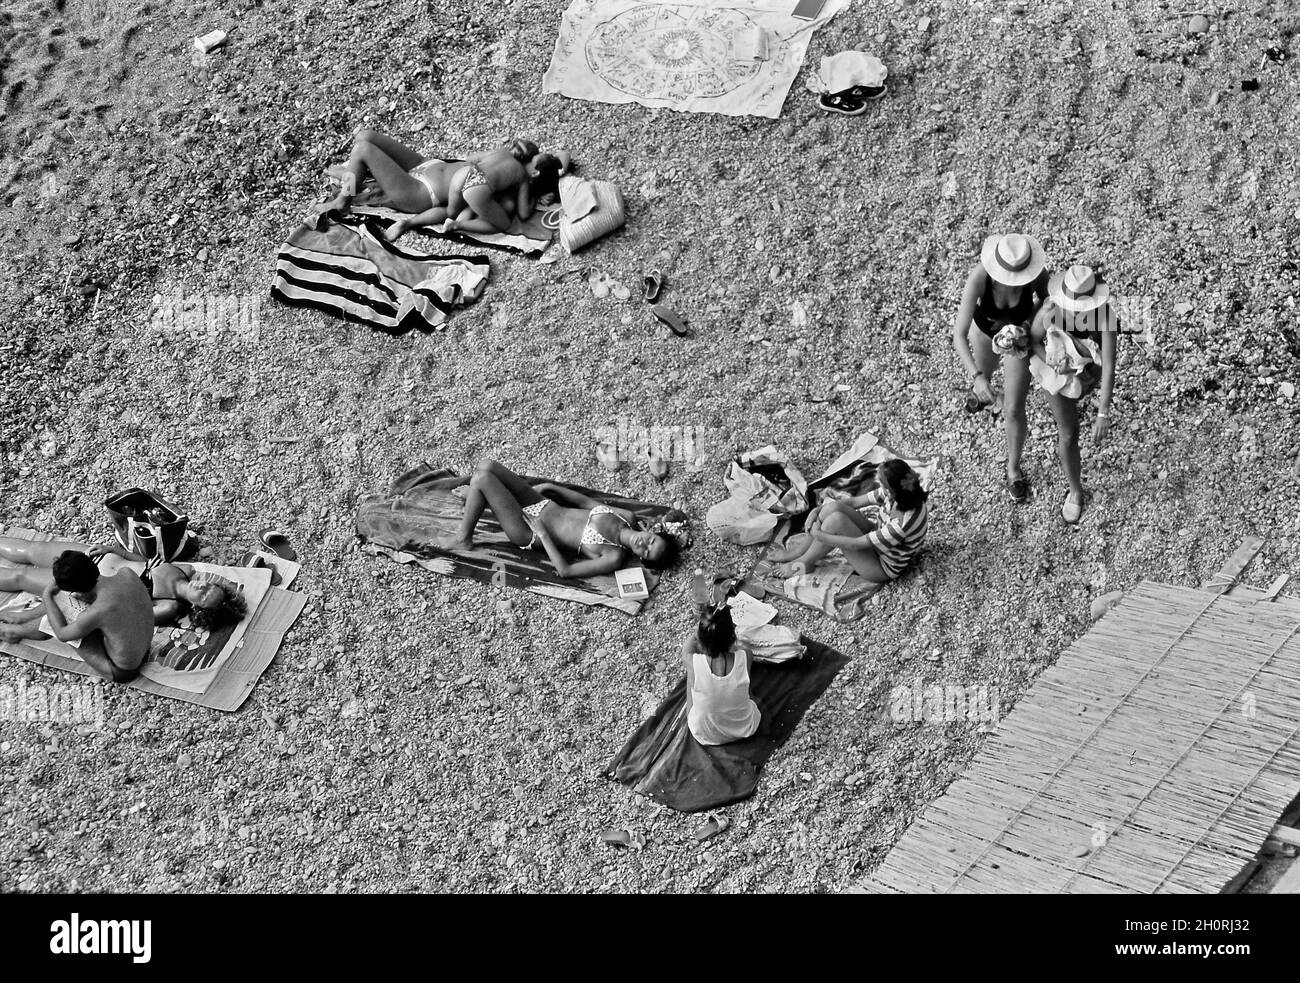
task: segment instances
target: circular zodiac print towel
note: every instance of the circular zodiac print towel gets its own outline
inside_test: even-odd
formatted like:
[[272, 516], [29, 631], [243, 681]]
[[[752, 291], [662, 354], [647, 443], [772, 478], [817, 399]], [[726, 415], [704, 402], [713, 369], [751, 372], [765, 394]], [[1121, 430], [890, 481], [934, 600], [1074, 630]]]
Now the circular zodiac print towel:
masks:
[[544, 91], [584, 99], [614, 103], [634, 102], [651, 107], [776, 118], [803, 61], [812, 32], [842, 9], [847, 0], [828, 0], [814, 22], [792, 18], [793, 0], [747, 2], [731, 0], [721, 4], [690, 0], [667, 3], [647, 3], [634, 0], [576, 0], [564, 14], [553, 57], [543, 83]]

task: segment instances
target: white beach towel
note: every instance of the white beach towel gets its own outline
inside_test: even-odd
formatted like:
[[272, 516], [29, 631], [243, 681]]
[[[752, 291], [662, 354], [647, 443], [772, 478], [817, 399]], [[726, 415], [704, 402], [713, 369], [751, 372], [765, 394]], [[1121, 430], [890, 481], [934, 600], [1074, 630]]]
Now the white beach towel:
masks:
[[680, 0], [650, 4], [637, 0], [575, 0], [564, 14], [552, 59], [543, 81], [543, 91], [582, 99], [612, 103], [634, 102], [653, 108], [777, 118], [802, 63], [812, 34], [847, 5], [848, 0], [827, 0], [816, 20], [805, 21], [792, 18], [793, 0]]

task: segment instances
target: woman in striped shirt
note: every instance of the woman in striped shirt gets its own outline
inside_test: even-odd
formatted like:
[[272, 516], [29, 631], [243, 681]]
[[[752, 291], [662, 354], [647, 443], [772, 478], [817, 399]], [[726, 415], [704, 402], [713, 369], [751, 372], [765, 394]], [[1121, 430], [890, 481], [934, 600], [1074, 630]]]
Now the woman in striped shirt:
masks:
[[870, 582], [886, 582], [895, 579], [905, 571], [923, 545], [928, 525], [927, 494], [922, 487], [919, 476], [904, 461], [892, 459], [880, 465], [877, 473], [878, 487], [862, 495], [843, 500], [824, 502], [811, 517], [808, 529], [810, 539], [802, 552], [775, 567], [773, 573], [781, 578], [810, 572], [832, 549], [840, 548], [857, 573]]

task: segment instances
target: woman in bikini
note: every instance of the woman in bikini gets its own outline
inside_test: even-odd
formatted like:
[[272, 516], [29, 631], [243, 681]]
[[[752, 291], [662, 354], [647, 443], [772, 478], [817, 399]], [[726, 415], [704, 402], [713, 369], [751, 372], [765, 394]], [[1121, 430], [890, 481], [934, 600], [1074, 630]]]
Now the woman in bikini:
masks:
[[1087, 496], [1082, 480], [1079, 440], [1079, 404], [1082, 398], [1100, 386], [1097, 415], [1092, 439], [1100, 445], [1107, 432], [1115, 373], [1117, 333], [1120, 329], [1119, 318], [1110, 303], [1109, 288], [1089, 266], [1076, 265], [1050, 278], [1048, 288], [1049, 300], [1038, 312], [1031, 327], [1029, 369], [1036, 382], [1047, 392], [1058, 429], [1058, 454], [1067, 476], [1069, 490], [1062, 505], [1062, 517], [1069, 525], [1079, 522]]
[[[510, 148], [471, 156], [467, 161], [434, 159], [370, 128], [357, 131], [339, 195], [315, 207], [316, 213], [346, 212], [368, 175], [373, 177], [394, 208], [411, 215], [390, 225], [384, 234], [392, 242], [414, 227], [441, 225], [452, 216], [455, 227], [468, 231], [501, 231], [509, 227], [511, 211], [527, 219], [535, 201], [531, 191], [525, 194], [530, 175], [537, 173], [537, 159], [564, 160], [539, 153], [537, 145], [525, 140], [516, 140]], [[490, 221], [483, 227], [480, 209], [486, 209]], [[492, 189], [484, 198], [483, 186]], [[497, 193], [502, 199], [487, 202]]]
[[1029, 387], [1028, 338], [1034, 315], [1047, 296], [1048, 276], [1043, 248], [1031, 235], [990, 235], [982, 246], [981, 259], [969, 272], [952, 330], [953, 346], [973, 387], [967, 408], [977, 412], [982, 406], [992, 406], [998, 401], [990, 383], [1000, 357], [1005, 388], [1002, 410], [1007, 436], [1007, 490], [1013, 502], [1020, 503], [1028, 499], [1029, 485], [1021, 470], [1021, 456], [1027, 428], [1025, 403]]
[[[157, 563], [150, 562], [137, 575], [153, 599], [155, 625], [171, 625], [187, 613], [195, 627], [214, 630], [240, 620], [246, 612], [245, 599], [222, 579], [195, 572], [189, 564]], [[35, 542], [0, 536], [0, 558], [30, 567], [49, 568], [66, 550], [88, 554], [106, 577], [128, 567], [128, 554], [119, 545], [95, 546], [67, 541]]]
[[[442, 487], [469, 486], [461, 526], [455, 536], [435, 541], [442, 549], [465, 551], [473, 547], [473, 532], [484, 510], [489, 508], [514, 546], [544, 550], [562, 578], [578, 578], [609, 574], [627, 565], [634, 556], [653, 569], [667, 567], [676, 557], [676, 540], [642, 527], [633, 512], [604, 505], [584, 495], [546, 481], [534, 485], [494, 460], [483, 460], [470, 477], [457, 479]], [[561, 550], [568, 550], [579, 555], [577, 560], [569, 559]]]

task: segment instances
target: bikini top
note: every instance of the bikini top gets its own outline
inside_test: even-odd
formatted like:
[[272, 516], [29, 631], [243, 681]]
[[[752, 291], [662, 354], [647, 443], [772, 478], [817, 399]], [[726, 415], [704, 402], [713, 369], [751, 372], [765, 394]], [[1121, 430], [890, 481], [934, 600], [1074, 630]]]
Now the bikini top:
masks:
[[1044, 269], [1035, 280], [1022, 286], [1017, 302], [1010, 307], [1001, 308], [996, 305], [994, 298], [995, 281], [987, 275], [984, 289], [974, 306], [973, 318], [977, 326], [983, 329], [1011, 324], [1019, 324], [1027, 322], [1032, 318], [1038, 306], [1038, 298], [1046, 293], [1047, 273]]
[[597, 514], [608, 514], [613, 515], [626, 525], [631, 525], [628, 521], [612, 509], [602, 505], [597, 505], [591, 509], [580, 539], [580, 546], [611, 546], [622, 548], [618, 542], [612, 542], [604, 538], [596, 528], [592, 521]]

